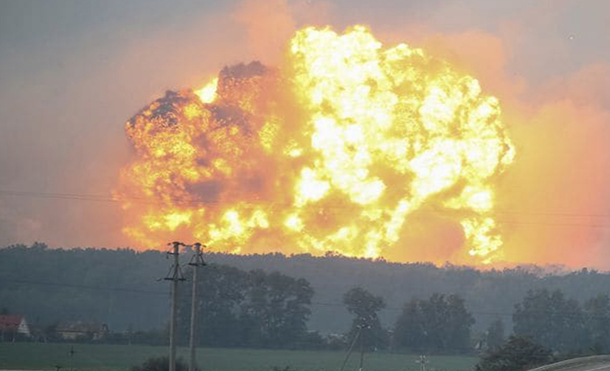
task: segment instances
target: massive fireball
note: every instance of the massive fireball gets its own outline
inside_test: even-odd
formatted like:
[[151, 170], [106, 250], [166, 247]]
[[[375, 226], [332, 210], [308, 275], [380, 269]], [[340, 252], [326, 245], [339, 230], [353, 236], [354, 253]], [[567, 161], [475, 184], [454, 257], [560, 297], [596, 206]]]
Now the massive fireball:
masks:
[[122, 170], [121, 182], [115, 193], [125, 209], [125, 234], [139, 244], [152, 247], [177, 238], [207, 243], [211, 250], [239, 253], [272, 251], [322, 253], [332, 251], [349, 256], [376, 258], [386, 256], [389, 249], [410, 249], [403, 236], [408, 233], [410, 216], [419, 211], [441, 213], [463, 231], [462, 254], [473, 262], [490, 262], [504, 243], [493, 216], [495, 183], [502, 170], [513, 161], [515, 151], [502, 122], [498, 99], [483, 94], [477, 80], [453, 69], [450, 65], [404, 44], [386, 48], [364, 27], [356, 26], [340, 35], [329, 29], [306, 28], [298, 31], [292, 39], [284, 63], [278, 68], [269, 68], [257, 62], [225, 68], [203, 89], [168, 92], [128, 121], [126, 131], [136, 153], [133, 161]]

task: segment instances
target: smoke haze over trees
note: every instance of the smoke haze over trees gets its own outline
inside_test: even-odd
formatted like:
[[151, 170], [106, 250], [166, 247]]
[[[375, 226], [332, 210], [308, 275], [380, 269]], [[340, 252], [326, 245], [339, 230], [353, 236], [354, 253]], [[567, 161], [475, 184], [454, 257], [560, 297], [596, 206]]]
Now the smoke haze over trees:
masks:
[[561, 352], [592, 350], [599, 353], [609, 351], [610, 337], [610, 301], [608, 295], [600, 294], [585, 301], [583, 307], [577, 300], [565, 297], [562, 291], [558, 290], [550, 292], [546, 289], [539, 290], [530, 290], [522, 302], [517, 304], [513, 316], [515, 334], [520, 336], [529, 337], [537, 343], [551, 350]]
[[[206, 254], [207, 267], [201, 268], [201, 287], [198, 305], [200, 316], [198, 335], [201, 345], [228, 347], [326, 349], [344, 350], [362, 326], [366, 349], [449, 354], [472, 353], [476, 349], [488, 351], [482, 362], [497, 362], [509, 348], [529, 353], [533, 349], [547, 349], [558, 354], [599, 354], [610, 350], [610, 300], [605, 293], [610, 289], [610, 275], [588, 270], [561, 274], [544, 274], [523, 269], [484, 272], [462, 267], [439, 268], [425, 264], [399, 264], [335, 256], [323, 257], [300, 255], [288, 257], [277, 254], [244, 256], [216, 254]], [[0, 249], [0, 307], [12, 314], [24, 314], [34, 333], [50, 341], [62, 341], [57, 333], [58, 323], [74, 321], [106, 323], [111, 332], [106, 341], [160, 345], [167, 342], [168, 300], [168, 284], [162, 280], [169, 266], [164, 253], [152, 251], [138, 253], [131, 250], [79, 249], [64, 250], [47, 248], [43, 243], [31, 247], [15, 246]], [[179, 316], [180, 342], [186, 344], [190, 312], [190, 286], [184, 283], [180, 288]], [[182, 260], [187, 278], [191, 274], [186, 265], [190, 252], [185, 250]], [[503, 338], [513, 332], [515, 336], [503, 343]]]
[[[197, 305], [199, 311], [197, 332], [200, 344], [204, 346], [270, 348], [297, 347], [306, 341], [308, 318], [310, 314], [309, 306], [314, 293], [307, 281], [303, 279], [296, 279], [276, 272], [268, 273], [261, 270], [245, 271], [226, 266], [209, 265], [202, 269], [199, 277], [201, 292]], [[179, 324], [184, 344], [188, 343], [191, 303], [190, 290], [184, 289], [181, 298], [179, 308]]]
[[[567, 298], [572, 298], [582, 303], [610, 290], [610, 274], [584, 270], [563, 274], [544, 274], [534, 269], [512, 269], [484, 272], [469, 268], [453, 267], [438, 268], [428, 264], [397, 264], [380, 261], [334, 257], [321, 258], [302, 255], [287, 257], [277, 254], [245, 256], [214, 254], [207, 254], [206, 259], [212, 263], [231, 266], [247, 271], [257, 269], [307, 279], [315, 293], [311, 299], [311, 315], [308, 328], [326, 333], [345, 333], [349, 329], [352, 319], [341, 301], [344, 293], [356, 285], [385, 300], [387, 307], [379, 311], [380, 323], [386, 328], [392, 327], [403, 309], [404, 304], [415, 298], [428, 298], [433, 294], [457, 295], [463, 299], [466, 308], [476, 320], [473, 330], [483, 332], [499, 315], [508, 331], [513, 328], [512, 317], [515, 304], [520, 303], [530, 290], [546, 288], [550, 291], [560, 289]], [[130, 250], [79, 249], [66, 250], [45, 248], [41, 243], [30, 248], [22, 246], [0, 249], [0, 307], [6, 307], [13, 313], [25, 313], [32, 322], [48, 323], [61, 319], [94, 319], [107, 323], [112, 330], [156, 328], [167, 319], [168, 307], [167, 301], [168, 289], [166, 283], [156, 281], [165, 275], [169, 267], [164, 253], [152, 251], [138, 253]], [[588, 310], [604, 313], [604, 304], [591, 302]], [[593, 316], [589, 323], [600, 316]]]
[[476, 322], [471, 314], [466, 310], [463, 299], [456, 295], [447, 295], [433, 294], [428, 300], [413, 299], [406, 304], [394, 327], [394, 340], [397, 347], [414, 351], [428, 351], [453, 352], [458, 353], [470, 348], [471, 336], [471, 326]]
[[543, 365], [553, 360], [550, 350], [536, 343], [527, 337], [511, 336], [504, 344], [483, 356], [480, 362], [476, 366], [475, 371], [514, 371], [530, 369]]
[[[355, 341], [362, 342], [362, 346], [369, 349], [382, 348], [387, 347], [388, 337], [382, 326], [378, 316], [378, 312], [386, 307], [386, 304], [382, 297], [373, 294], [359, 287], [348, 290], [343, 296], [343, 302], [348, 312], [354, 317], [347, 336], [347, 342], [351, 344]], [[355, 339], [359, 336], [359, 340]]]

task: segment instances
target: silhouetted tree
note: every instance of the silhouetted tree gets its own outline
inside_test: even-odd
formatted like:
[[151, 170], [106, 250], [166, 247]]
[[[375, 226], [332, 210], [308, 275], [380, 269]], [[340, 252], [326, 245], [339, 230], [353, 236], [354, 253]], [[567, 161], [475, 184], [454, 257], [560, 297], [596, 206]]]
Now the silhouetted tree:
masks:
[[428, 349], [429, 345], [426, 340], [427, 334], [426, 324], [424, 322], [424, 318], [423, 307], [420, 300], [414, 299], [406, 303], [400, 316], [399, 316], [395, 325], [393, 335], [394, 345], [399, 348], [407, 348], [412, 351], [419, 350], [424, 350]]
[[605, 353], [610, 350], [610, 298], [606, 295], [598, 295], [585, 302], [584, 307], [585, 325], [586, 331], [590, 337], [590, 348], [597, 353]]
[[249, 273], [248, 278], [249, 288], [246, 294], [246, 301], [242, 304], [240, 318], [242, 322], [242, 327], [246, 332], [246, 338], [251, 339], [251, 345], [270, 347], [284, 347], [301, 341], [307, 333], [307, 321], [311, 312], [309, 307], [313, 291], [307, 281], [303, 279], [297, 279], [275, 272], [268, 274], [261, 270], [256, 270]]
[[[203, 345], [231, 347], [240, 346], [263, 347], [293, 347], [307, 337], [307, 323], [310, 312], [310, 305], [313, 292], [307, 280], [294, 278], [275, 272], [269, 273], [259, 270], [248, 272], [231, 267], [214, 265], [204, 267], [200, 276], [201, 294], [198, 299], [197, 307], [201, 312], [197, 326], [199, 342]], [[183, 296], [179, 309], [181, 331], [183, 342], [187, 340], [189, 331], [191, 298], [188, 294]]]
[[501, 319], [498, 318], [491, 323], [488, 328], [486, 332], [486, 337], [485, 337], [488, 348], [493, 350], [499, 347], [504, 343], [505, 339], [504, 328], [504, 324]]
[[467, 352], [470, 347], [470, 329], [474, 322], [472, 315], [466, 310], [463, 299], [456, 295], [448, 295], [434, 294], [427, 300], [414, 299], [406, 304], [395, 325], [394, 334], [395, 346], [415, 350], [429, 350], [459, 352]]
[[534, 341], [548, 348], [561, 352], [580, 350], [589, 343], [584, 326], [584, 317], [578, 301], [571, 299], [566, 299], [561, 291], [557, 290], [552, 292], [544, 289], [535, 291], [530, 290], [521, 303], [516, 304], [513, 316], [514, 334], [531, 337]]
[[[134, 251], [129, 249], [79, 248], [70, 249], [46, 248], [41, 243], [32, 246], [16, 245], [0, 248], [0, 306], [7, 306], [12, 313], [24, 315], [31, 326], [41, 329], [57, 321], [107, 321], [112, 331], [124, 332], [131, 323], [136, 331], [163, 330], [168, 316], [168, 283], [156, 281], [167, 272], [169, 265], [164, 251]], [[234, 267], [241, 271], [259, 269], [269, 272], [276, 271], [289, 276], [305, 278], [311, 285], [320, 301], [336, 302], [357, 282], [366, 282], [368, 290], [387, 299], [388, 306], [401, 305], [414, 297], [427, 298], [434, 293], [456, 293], [474, 310], [479, 331], [484, 331], [493, 319], [476, 313], [513, 311], [516, 303], [522, 302], [528, 290], [544, 287], [558, 288], [568, 297], [583, 303], [601, 293], [610, 293], [610, 274], [589, 270], [555, 273], [546, 268], [531, 267], [482, 271], [472, 268], [452, 266], [438, 267], [428, 263], [412, 263], [404, 264], [345, 257], [331, 254], [327, 257], [300, 254], [288, 256], [277, 253], [241, 256], [232, 254], [206, 253], [206, 258], [220, 265]], [[247, 339], [232, 336], [237, 330], [232, 328], [244, 299], [225, 298], [232, 290], [220, 289], [214, 295], [222, 299], [208, 302], [217, 316], [201, 326], [210, 326], [209, 330], [201, 333], [202, 341], [214, 344], [225, 335], [224, 341], [241, 343], [227, 346], [247, 346]], [[311, 324], [324, 333], [339, 333], [350, 327], [352, 317], [346, 315], [344, 306], [312, 306]], [[219, 283], [212, 279], [209, 287], [200, 290], [202, 297], [219, 285], [233, 285], [220, 279]], [[386, 311], [385, 320], [395, 323], [401, 311]], [[585, 336], [575, 347], [585, 350], [593, 345]], [[180, 297], [189, 297], [188, 283], [180, 286]], [[180, 310], [187, 320], [191, 309], [188, 304]], [[189, 252], [181, 256], [183, 264], [191, 257]], [[245, 286], [239, 287], [234, 287], [240, 295], [245, 293]], [[583, 320], [588, 322], [584, 305]], [[230, 303], [239, 303], [235, 309]], [[179, 331], [187, 337], [188, 331]], [[139, 341], [145, 341], [146, 337], [142, 336]], [[208, 334], [215, 337], [205, 339]]]
[[552, 362], [551, 352], [547, 349], [531, 340], [530, 338], [517, 336], [511, 336], [506, 343], [498, 348], [490, 350], [487, 354], [482, 357], [480, 362], [476, 366], [475, 371], [520, 371], [529, 369]]
[[[231, 267], [212, 264], [201, 269], [199, 274], [200, 294], [198, 298], [197, 308], [200, 312], [197, 330], [200, 344], [208, 346], [217, 346], [231, 347], [247, 345], [247, 339], [243, 337], [241, 333], [242, 329], [239, 319], [242, 304], [246, 297], [248, 288], [247, 272]], [[181, 332], [186, 340], [188, 336], [190, 321], [190, 307], [191, 303], [190, 290], [181, 302], [180, 315]]]
[[350, 314], [355, 315], [347, 337], [351, 343], [356, 335], [361, 332], [361, 339], [364, 338], [364, 346], [368, 348], [384, 348], [387, 344], [387, 334], [382, 327], [378, 316], [378, 312], [386, 307], [385, 302], [382, 297], [375, 295], [360, 287], [356, 287], [345, 293], [343, 297], [343, 302]]

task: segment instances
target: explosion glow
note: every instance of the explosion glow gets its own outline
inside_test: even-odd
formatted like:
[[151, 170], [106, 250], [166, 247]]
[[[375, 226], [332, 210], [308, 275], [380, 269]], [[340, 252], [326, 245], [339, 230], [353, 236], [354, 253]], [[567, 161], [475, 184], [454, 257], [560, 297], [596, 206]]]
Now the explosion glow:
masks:
[[453, 70], [450, 65], [403, 44], [387, 49], [365, 28], [358, 25], [339, 35], [328, 29], [306, 28], [295, 33], [282, 68], [272, 69], [255, 62], [226, 68], [203, 89], [169, 92], [128, 121], [126, 130], [137, 157], [123, 170], [116, 196], [123, 201], [126, 223], [124, 232], [139, 244], [151, 246], [178, 238], [206, 242], [212, 250], [238, 253], [274, 251], [322, 254], [331, 250], [348, 256], [371, 257], [387, 256], [388, 250], [409, 249], [403, 237], [409, 229], [410, 216], [422, 209], [442, 213], [463, 231], [463, 261], [482, 263], [492, 261], [504, 243], [493, 216], [495, 183], [502, 170], [514, 160], [515, 151], [501, 120], [498, 99], [483, 94], [476, 79]]

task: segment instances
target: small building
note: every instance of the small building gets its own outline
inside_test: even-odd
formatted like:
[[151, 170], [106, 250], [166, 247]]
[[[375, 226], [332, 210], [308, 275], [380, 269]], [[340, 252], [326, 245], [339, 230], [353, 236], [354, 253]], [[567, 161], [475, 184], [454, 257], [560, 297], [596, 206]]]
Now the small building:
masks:
[[21, 336], [30, 337], [31, 334], [30, 329], [23, 315], [16, 315], [13, 314], [9, 315], [0, 315], [0, 340], [5, 341], [11, 341], [15, 340], [16, 336], [21, 335]]
[[82, 339], [98, 341], [103, 339], [108, 335], [109, 331], [108, 327], [105, 323], [89, 322], [76, 321], [74, 322], [63, 322], [59, 323], [56, 329], [56, 333], [64, 340], [78, 340]]

